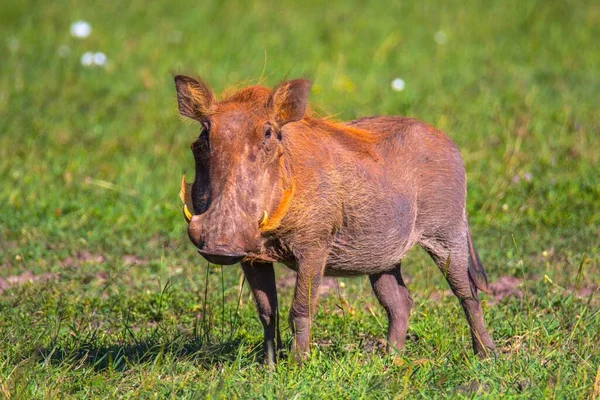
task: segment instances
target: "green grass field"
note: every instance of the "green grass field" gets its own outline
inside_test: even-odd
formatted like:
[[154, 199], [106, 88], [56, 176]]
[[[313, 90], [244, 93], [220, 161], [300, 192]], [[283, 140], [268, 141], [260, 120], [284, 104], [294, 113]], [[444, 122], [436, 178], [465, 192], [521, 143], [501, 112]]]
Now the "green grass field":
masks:
[[[600, 3], [592, 1], [503, 1], [368, 2], [357, 0], [333, 2], [224, 2], [68, 1], [45, 2], [0, 0], [0, 347], [0, 398], [455, 398], [600, 398], [600, 365]], [[178, 117], [172, 75], [181, 72], [202, 76], [218, 91], [259, 81], [272, 86], [282, 79], [303, 76], [314, 80], [311, 101], [324, 113], [343, 120], [367, 115], [386, 114], [414, 116], [445, 130], [460, 147], [468, 170], [468, 209], [473, 237], [496, 292], [482, 297], [487, 324], [499, 350], [498, 360], [479, 360], [472, 354], [467, 324], [441, 273], [423, 251], [415, 249], [402, 264], [415, 302], [406, 349], [399, 356], [384, 355], [378, 340], [385, 337], [386, 319], [365, 277], [329, 283], [313, 328], [313, 355], [301, 367], [284, 358], [273, 372], [261, 364], [262, 332], [247, 285], [241, 285], [241, 267], [209, 267], [189, 243], [177, 196], [182, 170], [193, 176], [193, 159], [188, 147], [200, 130]], [[278, 271], [283, 322], [287, 320], [294, 275], [281, 266]], [[81, 18], [92, 25], [91, 35], [83, 40], [70, 35], [70, 25]], [[107, 65], [84, 67], [79, 59], [87, 52], [105, 52]], [[406, 81], [404, 91], [391, 90], [395, 77]], [[286, 325], [282, 332], [288, 349], [292, 336]]]

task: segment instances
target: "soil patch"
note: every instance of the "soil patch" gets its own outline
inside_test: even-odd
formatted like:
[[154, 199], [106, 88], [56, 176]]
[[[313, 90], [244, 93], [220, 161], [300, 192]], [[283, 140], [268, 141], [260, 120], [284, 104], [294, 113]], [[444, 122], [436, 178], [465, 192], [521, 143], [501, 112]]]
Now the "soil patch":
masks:
[[100, 264], [105, 263], [107, 259], [104, 255], [92, 253], [86, 250], [78, 251], [75, 256], [69, 257], [62, 261], [63, 267], [76, 268], [83, 264]]
[[134, 255], [124, 255], [122, 258], [122, 262], [126, 265], [130, 266], [133, 265], [144, 265], [148, 264], [148, 260], [140, 258]]
[[491, 299], [490, 297], [487, 304], [494, 305], [500, 303], [504, 299], [511, 296], [517, 297], [521, 301], [523, 297], [523, 292], [517, 288], [521, 285], [521, 280], [515, 277], [511, 276], [502, 276], [492, 283], [490, 284], [491, 294]]
[[58, 278], [58, 274], [50, 273], [44, 273], [36, 275], [29, 271], [26, 271], [19, 275], [14, 275], [3, 278], [0, 278], [0, 293], [9, 288], [27, 283], [41, 282], [45, 282], [56, 279]]

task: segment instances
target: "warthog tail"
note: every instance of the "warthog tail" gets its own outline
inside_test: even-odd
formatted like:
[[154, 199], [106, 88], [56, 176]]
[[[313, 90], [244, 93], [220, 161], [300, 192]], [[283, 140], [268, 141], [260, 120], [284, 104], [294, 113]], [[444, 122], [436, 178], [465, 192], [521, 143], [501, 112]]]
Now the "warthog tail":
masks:
[[469, 262], [468, 267], [468, 274], [471, 281], [474, 286], [478, 289], [489, 294], [491, 291], [489, 287], [487, 275], [476, 250], [473, 243], [471, 236], [470, 231], [468, 231]]

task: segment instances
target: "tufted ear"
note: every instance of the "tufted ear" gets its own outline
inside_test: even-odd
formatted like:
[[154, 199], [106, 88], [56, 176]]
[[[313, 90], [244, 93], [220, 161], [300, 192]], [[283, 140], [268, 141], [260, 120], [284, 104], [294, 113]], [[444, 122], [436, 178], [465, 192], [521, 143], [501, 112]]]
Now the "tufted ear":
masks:
[[301, 120], [304, 116], [307, 107], [308, 99], [308, 95], [312, 84], [309, 80], [297, 79], [284, 82], [273, 90], [268, 104], [272, 109], [273, 116], [274, 120], [280, 127], [288, 123]]
[[210, 113], [211, 108], [215, 100], [212, 92], [208, 86], [203, 82], [187, 76], [178, 75], [174, 78], [177, 94], [178, 107], [181, 115], [188, 118], [199, 120]]

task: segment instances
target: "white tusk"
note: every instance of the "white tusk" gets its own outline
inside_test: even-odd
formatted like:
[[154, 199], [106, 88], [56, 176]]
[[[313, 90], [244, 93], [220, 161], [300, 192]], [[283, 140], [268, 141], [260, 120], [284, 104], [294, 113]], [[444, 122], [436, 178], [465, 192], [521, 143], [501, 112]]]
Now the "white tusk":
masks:
[[268, 214], [266, 210], [263, 212], [263, 216], [260, 222], [259, 223], [259, 228], [261, 228], [267, 224], [268, 220]]
[[183, 174], [181, 180], [179, 196], [181, 201], [183, 205], [183, 213], [185, 219], [189, 224], [194, 214], [193, 209], [189, 210], [188, 204], [192, 205], [191, 197], [190, 184], [187, 184], [185, 178], [185, 174]]
[[183, 209], [184, 217], [188, 224], [191, 220], [193, 215], [192, 214], [189, 210], [187, 206], [187, 204], [183, 204]]

